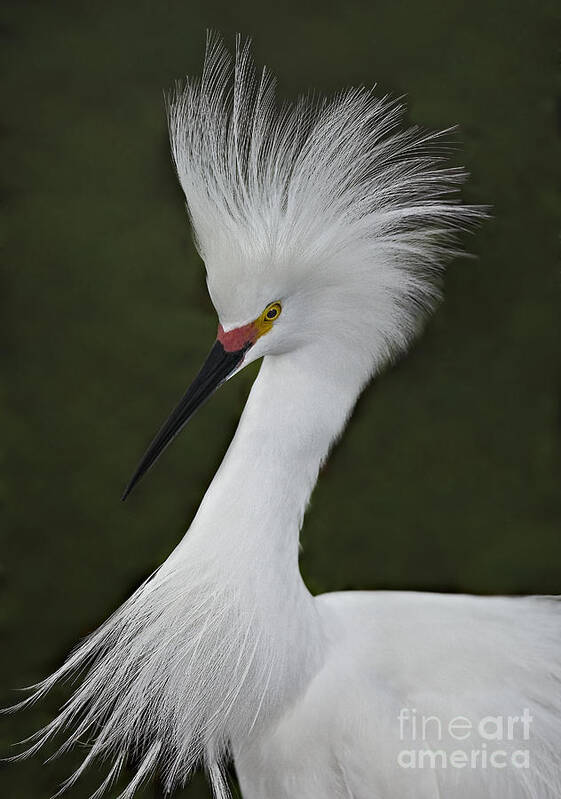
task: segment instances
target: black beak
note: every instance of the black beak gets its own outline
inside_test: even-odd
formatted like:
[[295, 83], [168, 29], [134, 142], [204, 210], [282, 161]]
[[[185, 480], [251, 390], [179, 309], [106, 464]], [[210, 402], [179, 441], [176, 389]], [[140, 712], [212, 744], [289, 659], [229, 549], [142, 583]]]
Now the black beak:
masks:
[[236, 351], [226, 351], [218, 339], [213, 346], [206, 360], [191, 385], [149, 446], [125, 490], [121, 498], [124, 501], [142, 477], [151, 467], [170, 443], [198, 409], [228, 377], [241, 362], [251, 343]]

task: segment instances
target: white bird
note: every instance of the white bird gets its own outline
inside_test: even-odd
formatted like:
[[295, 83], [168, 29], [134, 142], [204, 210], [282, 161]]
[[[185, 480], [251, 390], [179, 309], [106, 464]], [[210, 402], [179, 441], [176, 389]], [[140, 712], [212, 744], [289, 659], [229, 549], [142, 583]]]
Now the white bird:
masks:
[[86, 739], [92, 748], [66, 788], [95, 760], [108, 763], [108, 777], [94, 796], [98, 799], [131, 760], [138, 769], [120, 799], [129, 799], [143, 781], [157, 772], [166, 792], [184, 784], [198, 763], [206, 765], [216, 798], [229, 796], [223, 765], [233, 758], [244, 799], [557, 799], [561, 796], [561, 613], [554, 598], [485, 598], [405, 592], [349, 592], [312, 596], [298, 569], [299, 531], [319, 471], [367, 382], [408, 345], [437, 300], [439, 271], [453, 252], [454, 235], [485, 214], [481, 209], [459, 205], [454, 198], [464, 173], [441, 166], [440, 136], [402, 127], [400, 104], [359, 87], [328, 100], [308, 98], [277, 108], [270, 74], [254, 72], [248, 45], [239, 45], [233, 62], [217, 38], [210, 37], [202, 78], [177, 87], [168, 104], [172, 151], [219, 322], [217, 339], [203, 368], [149, 448], [126, 494], [214, 389], [253, 360], [264, 358], [233, 440], [185, 536], [164, 564], [22, 704], [37, 700], [58, 681], [80, 673], [82, 681], [58, 716], [32, 739], [29, 755], [62, 730], [68, 730], [62, 750]]

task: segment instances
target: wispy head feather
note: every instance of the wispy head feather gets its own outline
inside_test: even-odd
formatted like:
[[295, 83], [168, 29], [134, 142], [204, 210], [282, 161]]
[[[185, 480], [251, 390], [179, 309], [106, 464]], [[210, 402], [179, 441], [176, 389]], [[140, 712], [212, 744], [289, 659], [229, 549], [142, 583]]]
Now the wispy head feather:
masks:
[[269, 300], [306, 285], [336, 285], [343, 306], [367, 304], [376, 325], [369, 338], [384, 341], [389, 350], [401, 349], [417, 326], [420, 310], [431, 308], [438, 293], [435, 280], [443, 263], [455, 252], [454, 235], [483, 215], [481, 208], [458, 205], [457, 192], [466, 175], [462, 169], [442, 166], [448, 151], [442, 133], [427, 133], [416, 127], [403, 128], [403, 105], [363, 87], [348, 89], [329, 99], [305, 95], [293, 104], [276, 105], [274, 80], [265, 68], [259, 75], [253, 66], [249, 44], [239, 42], [234, 60], [217, 37], [210, 35], [202, 78], [179, 84], [169, 98], [169, 123], [172, 149], [179, 179], [185, 194], [198, 248], [205, 262], [211, 296], [224, 325], [237, 323]]

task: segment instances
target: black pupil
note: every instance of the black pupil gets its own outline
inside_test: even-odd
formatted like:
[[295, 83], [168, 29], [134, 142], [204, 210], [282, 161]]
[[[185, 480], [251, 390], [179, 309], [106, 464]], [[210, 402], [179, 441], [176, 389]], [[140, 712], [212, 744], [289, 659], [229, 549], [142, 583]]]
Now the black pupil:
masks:
[[267, 313], [267, 318], [272, 319], [274, 319], [275, 318], [277, 314], [277, 310], [275, 309], [270, 309]]

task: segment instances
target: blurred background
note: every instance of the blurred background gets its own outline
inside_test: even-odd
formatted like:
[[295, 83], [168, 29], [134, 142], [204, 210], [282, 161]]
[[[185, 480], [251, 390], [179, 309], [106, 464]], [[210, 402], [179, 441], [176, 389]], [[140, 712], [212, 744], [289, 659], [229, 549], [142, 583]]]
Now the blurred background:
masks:
[[[216, 28], [231, 45], [236, 31], [253, 37], [256, 59], [277, 73], [282, 97], [308, 89], [330, 92], [353, 83], [378, 83], [380, 93], [407, 94], [410, 121], [435, 129], [459, 123], [459, 159], [473, 175], [463, 194], [466, 201], [492, 204], [494, 218], [465, 243], [477, 259], [454, 262], [445, 278], [445, 301], [412, 353], [365, 391], [347, 432], [321, 476], [302, 534], [302, 571], [312, 592], [351, 588], [387, 588], [486, 593], [561, 592], [561, 273], [558, 255], [561, 226], [561, 80], [557, 65], [561, 31], [559, 2], [428, 0], [263, 3], [256, 0], [119, 0], [111, 3], [5, 0], [2, 5], [3, 165], [6, 225], [3, 278], [2, 499], [0, 701], [4, 706], [18, 697], [11, 689], [35, 682], [59, 665], [76, 641], [91, 631], [165, 558], [183, 534], [228, 444], [257, 368], [242, 373], [213, 398], [125, 505], [118, 498], [144, 447], [199, 366], [214, 337], [216, 325], [169, 156], [162, 92], [178, 77], [201, 71], [206, 27]], [[0, 770], [2, 799], [47, 799], [78, 760], [70, 756], [44, 767], [40, 758]], [[62, 688], [32, 710], [0, 722], [0, 753], [47, 722], [68, 693]], [[76, 799], [89, 796], [100, 777], [93, 772], [69, 794]], [[209, 796], [201, 775], [180, 796], [192, 799]], [[160, 787], [150, 784], [139, 796], [160, 797]]]

